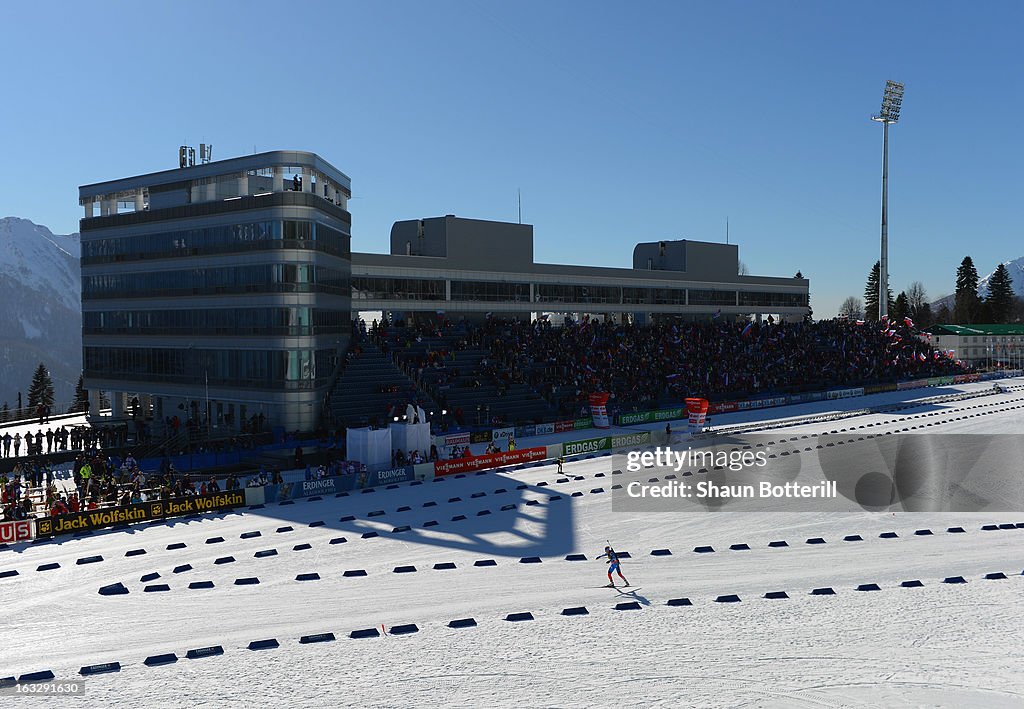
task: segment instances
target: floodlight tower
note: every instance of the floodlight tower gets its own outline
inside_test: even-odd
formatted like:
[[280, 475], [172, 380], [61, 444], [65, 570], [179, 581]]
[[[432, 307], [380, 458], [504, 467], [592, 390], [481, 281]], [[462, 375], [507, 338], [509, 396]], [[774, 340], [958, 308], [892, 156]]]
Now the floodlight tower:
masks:
[[887, 211], [888, 155], [888, 135], [889, 125], [898, 122], [904, 91], [904, 84], [887, 79], [880, 113], [871, 119], [883, 123], [883, 162], [882, 185], [881, 240], [880, 268], [879, 273], [879, 320], [888, 315], [888, 254]]

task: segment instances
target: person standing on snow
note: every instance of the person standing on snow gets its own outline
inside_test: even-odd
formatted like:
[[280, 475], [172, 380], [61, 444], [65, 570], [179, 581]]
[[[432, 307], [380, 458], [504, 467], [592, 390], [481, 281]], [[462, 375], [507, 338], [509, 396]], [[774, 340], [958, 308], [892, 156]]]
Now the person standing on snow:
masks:
[[609, 582], [607, 587], [612, 588], [616, 588], [611, 574], [616, 573], [624, 582], [624, 586], [630, 586], [628, 581], [621, 572], [619, 558], [615, 551], [610, 546], [606, 546], [603, 554], [599, 555], [596, 559], [606, 558], [606, 561], [609, 565], [607, 573]]

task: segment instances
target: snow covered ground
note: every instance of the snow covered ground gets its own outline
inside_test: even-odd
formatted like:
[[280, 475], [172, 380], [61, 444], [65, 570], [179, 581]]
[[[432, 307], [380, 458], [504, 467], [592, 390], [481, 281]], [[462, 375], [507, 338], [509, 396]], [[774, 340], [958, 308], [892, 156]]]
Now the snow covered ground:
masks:
[[[562, 477], [553, 465], [482, 475], [206, 517], [0, 551], [0, 572], [15, 569], [19, 575], [0, 579], [0, 677], [50, 669], [58, 679], [75, 679], [84, 665], [118, 660], [122, 671], [88, 678], [84, 698], [4, 700], [6, 706], [157, 707], [511, 706], [1024, 707], [1024, 646], [1018, 613], [1024, 590], [1024, 512], [983, 513], [757, 512], [710, 514], [613, 512], [611, 456], [567, 463]], [[1024, 433], [1024, 390], [958, 402], [783, 429], [789, 437], [869, 424], [874, 434], [930, 423], [926, 433]], [[607, 539], [632, 556], [622, 564], [633, 588], [609, 590], [599, 554]], [[944, 393], [927, 389], [809, 406], [858, 408]], [[808, 414], [791, 408], [743, 413], [746, 421]], [[220, 645], [223, 655], [186, 660], [187, 650]], [[177, 663], [147, 668], [146, 657], [176, 652]], [[353, 640], [349, 633], [383, 626], [389, 635]], [[128, 595], [100, 596], [100, 586], [124, 582]], [[301, 644], [300, 637], [331, 632], [335, 641]], [[273, 638], [276, 649], [248, 650], [249, 642]], [[394, 626], [416, 624], [418, 633], [392, 636]], [[451, 628], [450, 620], [475, 618], [476, 627]], [[533, 620], [509, 622], [508, 613], [531, 612]], [[583, 606], [589, 614], [567, 617], [562, 610]], [[236, 579], [256, 577], [257, 585], [235, 585]], [[569, 554], [586, 554], [588, 561], [566, 561]], [[835, 595], [811, 595], [819, 588], [832, 588]], [[697, 546], [713, 546], [714, 553], [694, 553]], [[188, 588], [192, 583], [209, 581], [213, 588]], [[943, 388], [970, 392], [978, 384]], [[740, 602], [715, 601], [734, 593]], [[981, 530], [992, 523], [1015, 528]], [[75, 563], [98, 554], [99, 563]], [[159, 583], [170, 590], [144, 592]], [[764, 598], [782, 590], [789, 598]], [[686, 597], [691, 605], [666, 605]], [[873, 583], [881, 590], [854, 590]], [[633, 601], [638, 609], [615, 609]], [[966, 583], [943, 582], [961, 575]]]

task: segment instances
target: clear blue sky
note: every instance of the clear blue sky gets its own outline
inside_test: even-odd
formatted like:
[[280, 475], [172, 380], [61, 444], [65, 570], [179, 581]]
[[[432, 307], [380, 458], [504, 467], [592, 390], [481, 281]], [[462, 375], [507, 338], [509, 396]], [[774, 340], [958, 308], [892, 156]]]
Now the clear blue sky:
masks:
[[316, 151], [353, 178], [353, 249], [385, 252], [392, 221], [453, 213], [483, 219], [516, 220], [516, 191], [521, 188], [523, 221], [534, 224], [537, 261], [628, 266], [635, 242], [676, 238], [723, 241], [727, 216], [732, 237], [752, 274], [791, 276], [799, 268], [810, 280], [816, 317], [832, 316], [846, 295], [861, 295], [867, 272], [878, 256], [882, 127], [868, 119], [877, 112], [886, 78], [907, 84], [902, 120], [890, 133], [890, 273], [894, 292], [922, 279], [933, 298], [952, 291], [955, 266], [969, 253], [984, 276], [1000, 261], [1024, 255], [1020, 224], [1024, 143], [1020, 29], [1024, 24], [1024, 4], [1017, 2], [646, 2], [431, 2], [13, 2], [0, 5], [2, 82], [0, 214], [26, 217], [62, 234], [78, 230], [77, 185], [176, 167], [178, 145], [213, 142], [215, 159], [285, 147]]

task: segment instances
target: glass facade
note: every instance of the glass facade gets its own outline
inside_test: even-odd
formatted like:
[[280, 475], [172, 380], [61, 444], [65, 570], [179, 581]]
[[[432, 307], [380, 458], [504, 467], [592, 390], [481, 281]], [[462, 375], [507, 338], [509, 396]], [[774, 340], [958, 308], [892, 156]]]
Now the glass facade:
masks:
[[[796, 292], [762, 292], [708, 289], [623, 287], [617, 286], [534, 283], [534, 303], [571, 303], [643, 305], [714, 306], [777, 307], [786, 308], [807, 307], [807, 294]], [[407, 279], [370, 276], [353, 276], [352, 281], [352, 299], [360, 300], [445, 300], [445, 281], [440, 279]], [[451, 280], [449, 301], [530, 302], [530, 282]]]
[[620, 304], [622, 295], [620, 286], [579, 285], [549, 284], [541, 283], [536, 285], [536, 301], [547, 303], [555, 302], [578, 303], [599, 303]]
[[210, 385], [257, 389], [296, 389], [313, 388], [326, 382], [331, 376], [335, 353], [334, 349], [256, 350], [225, 350], [219, 349], [98, 347], [86, 346], [84, 350], [85, 377], [109, 377], [113, 372], [120, 378], [153, 382], [194, 383], [207, 381]]
[[351, 299], [356, 300], [433, 300], [444, 301], [446, 292], [445, 281], [440, 279], [388, 278], [368, 276], [356, 276], [351, 279]]
[[530, 302], [530, 284], [523, 282], [464, 281], [451, 281], [451, 301], [485, 301]]
[[688, 305], [735, 306], [736, 302], [737, 292], [733, 290], [727, 290], [690, 289]]
[[97, 239], [82, 239], [82, 265], [136, 261], [147, 259], [188, 257], [273, 249], [302, 249], [315, 250], [350, 259], [350, 237], [343, 232], [320, 223], [306, 220], [273, 220], [212, 227]]
[[652, 288], [651, 293], [652, 303], [658, 305], [686, 305], [686, 289], [662, 288]]
[[349, 295], [349, 277], [347, 273], [336, 269], [308, 264], [278, 264], [195, 268], [184, 270], [158, 271], [82, 276], [82, 296], [84, 300], [105, 298], [256, 293], [320, 293]]
[[742, 306], [765, 307], [799, 307], [807, 305], [807, 294], [803, 293], [767, 292], [754, 292], [740, 291], [739, 296], [739, 304]]
[[332, 310], [304, 307], [270, 308], [195, 309], [181, 310], [116, 310], [83, 312], [83, 334], [132, 334], [147, 335], [156, 334], [179, 335], [292, 336], [309, 336], [327, 334], [346, 334], [350, 328], [350, 313], [346, 310]]

